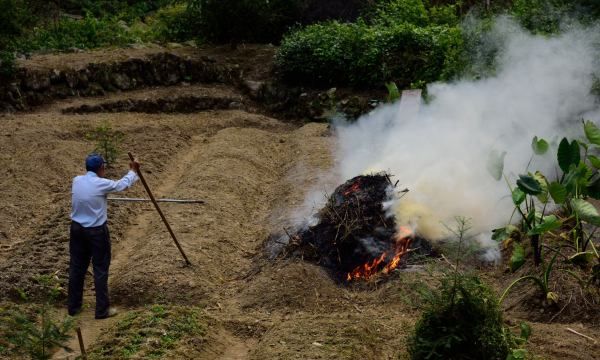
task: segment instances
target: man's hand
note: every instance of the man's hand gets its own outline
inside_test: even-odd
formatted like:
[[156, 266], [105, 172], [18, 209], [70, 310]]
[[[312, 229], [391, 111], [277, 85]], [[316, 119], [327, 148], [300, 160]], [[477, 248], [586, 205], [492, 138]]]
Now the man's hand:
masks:
[[139, 173], [140, 169], [140, 165], [136, 158], [132, 161], [130, 161], [129, 165], [130, 169], [136, 171], [134, 172]]

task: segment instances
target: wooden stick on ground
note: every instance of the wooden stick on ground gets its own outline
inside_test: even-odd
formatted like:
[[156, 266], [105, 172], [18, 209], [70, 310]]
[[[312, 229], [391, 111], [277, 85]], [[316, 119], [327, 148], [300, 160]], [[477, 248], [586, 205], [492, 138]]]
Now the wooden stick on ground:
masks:
[[592, 341], [595, 344], [598, 342], [593, 338], [584, 334], [578, 332], [572, 329], [567, 327], [566, 330], [570, 332], [580, 336]]
[[[188, 259], [176, 237], [169, 224], [166, 218], [161, 210], [150, 189], [145, 180], [141, 171], [137, 171], [139, 177], [154, 206], [159, 214], [165, 225], [168, 231], [184, 259], [187, 265], [191, 265], [191, 263]], [[128, 152], [129, 158], [130, 156], [131, 161], [135, 161], [133, 156], [131, 152]]]
[[87, 356], [86, 351], [84, 345], [83, 339], [80, 327], [77, 327], [76, 331], [77, 333], [79, 343], [81, 354], [81, 356], [83, 360], [87, 360]]

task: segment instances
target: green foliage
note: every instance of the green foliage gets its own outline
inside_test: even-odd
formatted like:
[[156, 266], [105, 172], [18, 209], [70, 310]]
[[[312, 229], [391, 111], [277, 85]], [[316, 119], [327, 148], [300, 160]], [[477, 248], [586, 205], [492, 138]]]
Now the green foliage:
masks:
[[283, 35], [292, 27], [330, 20], [355, 21], [365, 9], [369, 9], [378, 1], [368, 0], [326, 1], [314, 0], [190, 0], [188, 10], [190, 14], [189, 18], [194, 29], [198, 30], [197, 35], [199, 39], [217, 43], [229, 43], [236, 44], [244, 42], [273, 43], [279, 43]]
[[15, 71], [15, 61], [14, 52], [8, 51], [0, 50], [0, 79], [10, 78], [14, 75]]
[[195, 12], [190, 10], [188, 6], [184, 4], [177, 4], [165, 7], [160, 9], [153, 15], [147, 18], [146, 21], [150, 28], [146, 37], [151, 40], [168, 41], [174, 41], [181, 42], [194, 39], [199, 32], [199, 29], [193, 27], [196, 25], [195, 16]]
[[199, 14], [197, 27], [201, 30], [200, 36], [208, 41], [220, 43], [259, 42], [278, 42], [281, 37], [295, 21], [300, 10], [300, 0], [190, 0], [190, 11]]
[[409, 23], [420, 26], [426, 26], [429, 22], [428, 14], [422, 0], [391, 0], [378, 6], [374, 20], [375, 23], [381, 25], [391, 25], [399, 23]]
[[70, 337], [68, 333], [73, 328], [73, 318], [69, 317], [58, 321], [52, 316], [50, 305], [56, 301], [63, 292], [57, 274], [40, 276], [36, 279], [46, 293], [46, 301], [39, 307], [28, 311], [15, 307], [2, 311], [0, 318], [0, 334], [6, 341], [8, 346], [6, 351], [15, 355], [22, 355], [26, 354], [32, 359], [41, 360], [50, 359], [55, 349], [59, 347], [68, 349], [65, 344]]
[[72, 13], [87, 14], [98, 18], [118, 16], [120, 19], [129, 20], [133, 20], [145, 15], [149, 12], [157, 10], [162, 7], [172, 4], [176, 0], [63, 0], [59, 3], [63, 9]]
[[557, 304], [559, 298], [559, 294], [550, 290], [550, 279], [557, 256], [560, 254], [560, 250], [556, 250], [549, 263], [543, 265], [542, 272], [538, 275], [529, 275], [521, 277], [513, 281], [505, 290], [499, 300], [499, 304], [503, 301], [507, 294], [512, 290], [514, 286], [523, 281], [532, 281], [539, 289], [543, 299], [547, 305]]
[[399, 90], [395, 83], [394, 82], [390, 82], [385, 84], [386, 87], [388, 92], [387, 99], [386, 97], [387, 102], [393, 102], [399, 99], [400, 99], [401, 95]]
[[552, 33], [558, 31], [562, 14], [565, 9], [562, 0], [514, 0], [514, 4], [512, 10], [514, 15], [524, 27], [535, 32]]
[[474, 276], [459, 275], [458, 277], [448, 276], [443, 279], [440, 288], [432, 292], [431, 296], [427, 296], [427, 303], [423, 313], [416, 325], [414, 333], [409, 339], [408, 346], [411, 359], [492, 359], [505, 360], [514, 343], [511, 334], [503, 325], [502, 314], [495, 295], [491, 289]]
[[[519, 325], [520, 332], [519, 336], [514, 338], [516, 344], [522, 346], [529, 340], [532, 331], [530, 325], [522, 321]], [[527, 350], [522, 348], [513, 348], [505, 360], [523, 360], [529, 358], [527, 357], [528, 353]]]
[[458, 15], [458, 8], [459, 8], [457, 4], [446, 4], [448, 5], [433, 6], [428, 9], [428, 15], [430, 23], [434, 24], [443, 25], [455, 26], [459, 25], [460, 21], [460, 17]]
[[122, 132], [113, 130], [109, 123], [107, 122], [91, 130], [86, 136], [87, 139], [95, 142], [96, 146], [94, 152], [100, 153], [104, 158], [108, 166], [115, 162], [120, 152], [120, 145], [124, 137]]
[[591, 22], [600, 17], [600, 2], [593, 0], [514, 0], [512, 8], [512, 13], [520, 22], [524, 27], [536, 33], [555, 33], [559, 31], [561, 26], [561, 21], [568, 19], [575, 19], [580, 22], [587, 23]]
[[535, 135], [532, 141], [532, 148], [535, 154], [537, 155], [541, 155], [545, 154], [548, 150], [549, 149], [549, 145], [547, 141], [543, 139], [537, 139], [539, 138]]
[[455, 256], [456, 262], [453, 266], [453, 270], [445, 273], [438, 288], [426, 290], [422, 295], [425, 302], [424, 310], [408, 342], [408, 349], [411, 359], [492, 359], [504, 360], [515, 345], [519, 344], [520, 338], [514, 338], [510, 331], [503, 324], [501, 308], [493, 291], [476, 276], [465, 275], [460, 271], [461, 261], [464, 257], [465, 252], [464, 245], [470, 226], [469, 220], [462, 217], [456, 217], [457, 229], [447, 228], [456, 238], [458, 246]]
[[371, 25], [360, 21], [356, 23], [342, 23], [334, 21], [323, 24], [312, 25], [290, 34], [284, 38], [277, 54], [276, 65], [283, 79], [289, 83], [319, 86], [346, 85], [361, 87], [376, 87], [385, 82], [394, 81], [400, 88], [409, 87], [414, 83], [420, 81], [427, 83], [451, 78], [460, 68], [460, 56], [462, 41], [459, 29], [443, 26], [420, 27], [406, 23], [398, 23], [389, 26]]
[[186, 338], [201, 338], [206, 334], [207, 326], [198, 309], [193, 308], [161, 305], [153, 305], [141, 310], [129, 312], [124, 319], [118, 322], [114, 329], [100, 338], [90, 351], [89, 359], [126, 358], [164, 358], [169, 351], [176, 348], [178, 343]]
[[509, 266], [511, 271], [515, 271], [519, 269], [525, 262], [525, 251], [522, 245], [517, 243], [515, 243], [511, 257], [509, 261]]
[[103, 18], [99, 19], [88, 15], [84, 19], [80, 20], [68, 18], [62, 18], [53, 26], [35, 28], [19, 45], [19, 49], [28, 51], [44, 49], [66, 50], [73, 47], [83, 49], [114, 45], [123, 45], [137, 41], [127, 29], [115, 19], [109, 18]]
[[504, 160], [506, 153], [505, 151], [501, 152], [494, 150], [489, 153], [487, 164], [487, 169], [491, 176], [496, 180], [500, 180], [502, 176], [504, 167]]

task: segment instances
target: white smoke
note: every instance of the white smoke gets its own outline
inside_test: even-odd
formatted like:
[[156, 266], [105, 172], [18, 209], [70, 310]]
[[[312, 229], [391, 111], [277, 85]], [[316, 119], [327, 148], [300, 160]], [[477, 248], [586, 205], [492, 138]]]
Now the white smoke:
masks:
[[[394, 205], [399, 225], [416, 224], [416, 231], [431, 240], [448, 238], [447, 230], [443, 224], [452, 225], [456, 216], [471, 218], [474, 233], [479, 234], [507, 224], [513, 209], [506, 181], [495, 181], [485, 168], [491, 151], [506, 152], [504, 172], [513, 184], [517, 175], [525, 172], [532, 155], [531, 144], [534, 135], [551, 141], [566, 135], [581, 134], [581, 119], [584, 115], [597, 117], [600, 113], [591, 93], [594, 72], [598, 67], [598, 29], [574, 29], [554, 37], [535, 36], [521, 30], [509, 21], [501, 20], [495, 26], [496, 38], [503, 42], [495, 76], [477, 81], [459, 81], [448, 84], [434, 84], [427, 88], [432, 100], [414, 116], [400, 112], [398, 103], [385, 106], [361, 118], [354, 124], [338, 126], [337, 172], [342, 182], [357, 175], [379, 171], [389, 171], [399, 180], [401, 188], [407, 187], [410, 191]], [[542, 157], [536, 156], [528, 169], [538, 169], [550, 176], [556, 175], [553, 154]]]

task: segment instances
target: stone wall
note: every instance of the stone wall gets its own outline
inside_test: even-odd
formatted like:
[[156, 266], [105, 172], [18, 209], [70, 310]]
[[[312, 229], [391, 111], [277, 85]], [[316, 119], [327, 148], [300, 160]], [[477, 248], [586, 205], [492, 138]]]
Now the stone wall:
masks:
[[225, 66], [208, 57], [203, 57], [196, 59], [181, 56], [167, 52], [163, 52], [149, 55], [145, 58], [134, 58], [120, 62], [92, 63], [82, 69], [52, 70], [44, 70], [20, 68], [13, 79], [0, 84], [0, 112], [24, 111], [55, 100], [75, 96], [95, 96], [118, 90], [126, 91], [151, 86], [166, 86], [186, 82], [220, 83], [236, 85], [240, 82], [240, 69], [234, 66]]

